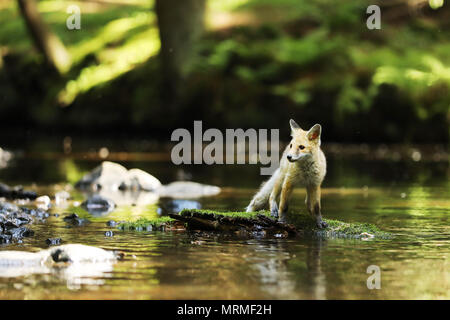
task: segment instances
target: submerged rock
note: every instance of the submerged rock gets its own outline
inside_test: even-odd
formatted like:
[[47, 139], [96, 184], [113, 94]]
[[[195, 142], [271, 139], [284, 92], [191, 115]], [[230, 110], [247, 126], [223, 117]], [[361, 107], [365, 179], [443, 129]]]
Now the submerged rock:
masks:
[[55, 202], [56, 206], [60, 206], [65, 205], [68, 199], [70, 199], [70, 193], [67, 193], [69, 192], [62, 190], [64, 191], [60, 191], [56, 193], [55, 194]]
[[[4, 168], [7, 167], [8, 163], [11, 159], [13, 155], [12, 154], [12, 153], [8, 151], [1, 148], [0, 149], [0, 168]], [[1, 61], [1, 57], [0, 59]], [[1, 66], [1, 62], [0, 64]]]
[[116, 227], [119, 223], [113, 220], [110, 220], [106, 222], [106, 225], [110, 227]]
[[64, 217], [63, 220], [68, 223], [74, 226], [83, 226], [91, 222], [87, 219], [81, 218], [75, 213], [72, 214], [69, 214]]
[[161, 203], [159, 208], [158, 209], [158, 214], [162, 214], [165, 215], [171, 213], [178, 213], [184, 209], [201, 209], [201, 205], [198, 201], [190, 200], [186, 200], [177, 199], [168, 201]]
[[49, 196], [45, 195], [43, 196], [39, 196], [41, 197], [36, 198], [35, 202], [37, 207], [40, 209], [47, 210], [49, 209], [51, 205], [51, 201]]
[[82, 203], [82, 208], [83, 207], [90, 213], [95, 216], [102, 216], [107, 214], [111, 212], [115, 207], [115, 203], [111, 200], [103, 197], [99, 195], [93, 195], [93, 196], [89, 198], [89, 199]]
[[37, 193], [33, 191], [28, 190], [24, 190], [22, 186], [10, 187], [6, 184], [0, 183], [0, 197], [16, 200], [14, 199], [20, 199], [33, 200], [37, 198]]
[[176, 181], [178, 182], [173, 182], [167, 185], [161, 186], [157, 191], [160, 197], [181, 198], [197, 198], [201, 197], [217, 195], [221, 192], [221, 188], [216, 186], [211, 185], [207, 185], [194, 182], [186, 181]]
[[57, 245], [61, 244], [62, 239], [60, 238], [49, 238], [45, 240], [46, 244], [50, 246]]
[[196, 198], [217, 195], [221, 190], [218, 186], [206, 185], [194, 182], [186, 181], [180, 181], [171, 183], [167, 185], [162, 185], [158, 179], [145, 171], [138, 169], [132, 169], [128, 170], [121, 165], [113, 162], [105, 161], [98, 166], [76, 183], [76, 187], [86, 191], [98, 193], [105, 197], [110, 198], [115, 200], [116, 204], [144, 204], [155, 203], [159, 197], [184, 198]]
[[11, 235], [12, 239], [16, 239], [19, 240], [25, 237], [33, 236], [34, 235], [34, 231], [25, 227], [18, 227], [16, 228], [12, 228], [7, 230], [5, 233]]
[[23, 207], [18, 207], [17, 205], [5, 202], [7, 203], [0, 203], [0, 243], [21, 242], [24, 237], [29, 237], [34, 235], [34, 231], [24, 226], [33, 222], [34, 221], [43, 221], [49, 215], [44, 211], [31, 209]]
[[81, 284], [84, 277], [90, 277], [101, 276], [103, 272], [111, 272], [113, 263], [122, 256], [118, 253], [113, 251], [108, 251], [100, 248], [78, 244], [67, 244], [39, 251], [35, 253], [19, 251], [0, 251], [0, 277], [15, 277], [38, 273], [53, 273], [68, 280], [68, 285]]
[[11, 235], [1, 234], [0, 235], [0, 244], [6, 244], [11, 242]]
[[107, 231], [103, 234], [107, 237], [113, 237], [114, 235], [113, 231]]
[[143, 206], [157, 203], [159, 199], [159, 195], [154, 192], [149, 192], [137, 190], [123, 190], [125, 191], [117, 190], [107, 190], [103, 189], [94, 193], [88, 193], [85, 195], [89, 198], [96, 194], [104, 198], [110, 199], [114, 199], [114, 203], [118, 206], [126, 205], [139, 206]]
[[130, 185], [129, 188], [134, 189], [146, 191], [153, 191], [157, 189], [161, 186], [161, 182], [156, 178], [150, 174], [140, 169], [130, 169], [128, 172], [128, 177]]

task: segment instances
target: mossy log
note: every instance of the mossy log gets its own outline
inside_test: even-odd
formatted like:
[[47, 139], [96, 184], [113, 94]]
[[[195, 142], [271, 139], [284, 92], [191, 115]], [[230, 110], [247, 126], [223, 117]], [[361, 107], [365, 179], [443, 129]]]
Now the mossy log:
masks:
[[336, 220], [324, 219], [328, 223], [328, 227], [324, 229], [319, 229], [311, 218], [304, 214], [298, 214], [294, 213], [288, 214], [288, 224], [281, 223], [270, 217], [269, 211], [251, 212], [222, 212], [210, 210], [190, 209], [184, 209], [178, 214], [170, 214], [169, 217], [161, 217], [153, 220], [141, 219], [134, 222], [123, 223], [119, 225], [119, 229], [124, 230], [135, 230], [142, 231], [183, 229], [222, 233], [223, 234], [234, 234], [247, 237], [273, 237], [280, 238], [300, 236], [310, 236], [324, 238], [346, 238], [366, 240], [373, 238], [384, 239], [389, 239], [393, 235], [382, 231], [372, 224], [364, 223], [348, 223]]
[[281, 223], [268, 217], [267, 214], [258, 213], [254, 214], [244, 214], [243, 212], [229, 213], [224, 213], [207, 210], [185, 209], [176, 215], [174, 214], [170, 215], [171, 218], [184, 222], [187, 229], [192, 230], [227, 232], [231, 232], [239, 234], [245, 234], [247, 233], [256, 236], [262, 236], [277, 235], [285, 237], [291, 235], [298, 235], [298, 231], [293, 225]]

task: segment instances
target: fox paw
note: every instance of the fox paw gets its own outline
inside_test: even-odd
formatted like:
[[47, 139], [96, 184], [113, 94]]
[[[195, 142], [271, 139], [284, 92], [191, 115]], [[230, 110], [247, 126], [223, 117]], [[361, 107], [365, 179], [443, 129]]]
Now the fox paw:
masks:
[[328, 225], [325, 221], [321, 220], [316, 223], [318, 228], [320, 229], [327, 228], [328, 226]]

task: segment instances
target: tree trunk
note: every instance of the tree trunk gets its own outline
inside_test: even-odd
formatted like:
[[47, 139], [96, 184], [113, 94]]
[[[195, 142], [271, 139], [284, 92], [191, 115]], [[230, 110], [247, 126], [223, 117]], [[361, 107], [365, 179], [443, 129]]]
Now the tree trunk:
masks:
[[158, 20], [158, 24], [161, 42], [161, 49], [160, 56], [162, 65], [164, 100], [170, 106], [177, 103], [181, 93], [181, 87], [182, 81], [188, 72], [195, 54], [195, 44], [202, 34], [204, 29], [204, 22], [205, 0], [156, 0], [155, 7]]
[[45, 58], [48, 64], [62, 74], [69, 70], [71, 63], [70, 57], [65, 47], [59, 39], [47, 26], [40, 15], [35, 0], [18, 0], [18, 4], [29, 31], [36, 46]]

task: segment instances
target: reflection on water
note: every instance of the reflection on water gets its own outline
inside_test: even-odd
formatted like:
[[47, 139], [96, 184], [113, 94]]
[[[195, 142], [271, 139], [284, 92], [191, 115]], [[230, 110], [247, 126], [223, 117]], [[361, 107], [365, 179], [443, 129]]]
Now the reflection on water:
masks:
[[[133, 220], [143, 216], [149, 217], [176, 210], [185, 205], [196, 207], [219, 209], [243, 209], [262, 180], [257, 166], [225, 166], [211, 167], [195, 166], [182, 168], [196, 181], [226, 187], [220, 196], [179, 203], [166, 199], [150, 201], [144, 205], [133, 205], [125, 201], [106, 216], [93, 216], [80, 207], [59, 206], [52, 209], [59, 217], [51, 216], [46, 224], [33, 224], [36, 236], [25, 239], [23, 243], [4, 246], [0, 250], [18, 250], [35, 251], [46, 247], [44, 239], [61, 236], [63, 243], [79, 243], [123, 251], [126, 255], [124, 260], [111, 265], [100, 265], [86, 269], [73, 266], [56, 270], [37, 270], [32, 274], [4, 274], [0, 279], [0, 299], [216, 299], [344, 299], [449, 298], [450, 260], [450, 231], [449, 224], [450, 190], [448, 163], [400, 163], [365, 161], [349, 161], [329, 159], [329, 172], [323, 194], [323, 211], [326, 218], [373, 223], [385, 230], [397, 234], [393, 240], [305, 239], [232, 239], [213, 235], [179, 232], [121, 232], [105, 225], [108, 220]], [[0, 170], [0, 181], [11, 184], [39, 182], [39, 193], [54, 195], [69, 179], [68, 172], [53, 168], [69, 168], [61, 164], [66, 160], [37, 160], [15, 159], [8, 168]], [[153, 174], [165, 183], [175, 180], [180, 170], [166, 163], [136, 162], [126, 166], [141, 168]], [[381, 269], [381, 290], [369, 290], [365, 283], [369, 276], [366, 272], [368, 265], [378, 265]], [[92, 223], [79, 227], [68, 225], [62, 218], [66, 212], [76, 212], [80, 217], [89, 219]], [[94, 167], [98, 163], [86, 161], [72, 161], [70, 176], [75, 176]], [[304, 210], [304, 190], [295, 190], [292, 210]], [[74, 201], [80, 202], [85, 199], [85, 195], [69, 189]], [[114, 237], [105, 237], [105, 231], [114, 230]]]
[[31, 276], [38, 276], [42, 275], [42, 279], [54, 281], [56, 280], [61, 284], [65, 284], [68, 290], [76, 290], [80, 289], [82, 285], [95, 286], [103, 285], [105, 282], [104, 278], [109, 278], [113, 269], [113, 263], [109, 262], [104, 262], [100, 263], [90, 263], [76, 264], [60, 267], [50, 267], [42, 265], [13, 267], [0, 267], [0, 278], [24, 278]]

